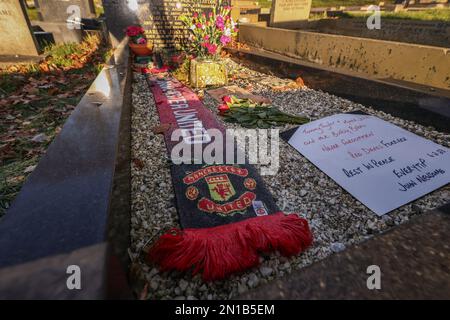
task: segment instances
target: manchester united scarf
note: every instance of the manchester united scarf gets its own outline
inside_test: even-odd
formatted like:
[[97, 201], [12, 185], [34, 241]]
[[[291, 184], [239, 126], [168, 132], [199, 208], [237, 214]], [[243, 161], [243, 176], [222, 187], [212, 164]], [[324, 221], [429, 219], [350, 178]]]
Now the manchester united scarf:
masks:
[[[312, 243], [312, 237], [307, 221], [295, 214], [286, 215], [279, 211], [271, 195], [254, 167], [249, 164], [231, 164], [219, 163], [209, 164], [195, 163], [171, 164], [171, 174], [176, 197], [178, 212], [182, 229], [171, 229], [159, 238], [150, 249], [148, 259], [160, 265], [161, 270], [192, 271], [193, 274], [201, 273], [204, 280], [216, 280], [224, 278], [231, 274], [256, 266], [259, 262], [259, 253], [277, 251], [286, 256], [296, 255]], [[225, 134], [225, 129], [202, 103], [194, 92], [173, 78], [168, 77], [164, 78], [148, 75], [148, 82], [155, 100], [161, 124], [167, 126], [164, 135], [169, 155], [179, 141], [172, 141], [172, 135], [177, 128], [183, 142], [193, 145], [200, 144], [204, 149], [211, 141], [207, 133], [209, 129], [218, 129]]]

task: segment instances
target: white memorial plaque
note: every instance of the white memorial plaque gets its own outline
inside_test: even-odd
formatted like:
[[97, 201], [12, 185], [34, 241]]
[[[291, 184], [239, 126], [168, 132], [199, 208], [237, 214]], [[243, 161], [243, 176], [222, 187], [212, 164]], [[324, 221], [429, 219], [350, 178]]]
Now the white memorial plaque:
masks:
[[414, 134], [390, 123], [373, 116], [349, 114], [337, 114], [300, 126], [288, 142], [310, 161], [366, 206], [380, 216], [393, 210], [449, 183], [450, 179], [450, 149]]

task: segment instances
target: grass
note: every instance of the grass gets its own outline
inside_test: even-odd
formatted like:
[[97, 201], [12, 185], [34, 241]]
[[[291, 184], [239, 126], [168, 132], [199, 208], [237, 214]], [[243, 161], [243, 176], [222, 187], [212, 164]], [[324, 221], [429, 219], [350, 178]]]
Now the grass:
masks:
[[83, 53], [83, 48], [77, 43], [67, 43], [65, 44], [52, 44], [48, 46], [44, 49], [44, 54], [52, 56], [52, 63], [59, 67], [70, 67], [73, 63], [73, 58], [72, 60], [73, 55], [78, 55]]
[[[101, 45], [98, 37], [88, 37], [80, 44], [69, 44], [53, 45], [46, 47], [47, 58], [38, 64], [24, 65], [14, 65], [0, 71], [0, 217], [4, 214], [19, 191], [27, 176], [38, 162], [53, 139], [59, 132], [62, 126], [103, 66], [105, 61], [113, 52]], [[34, 142], [31, 138], [43, 133], [47, 139], [41, 142]]]
[[[441, 9], [431, 9], [419, 11], [412, 11], [390, 12], [382, 12], [380, 17], [387, 19], [404, 19], [409, 20], [432, 21], [439, 21], [450, 22], [450, 9], [445, 8]], [[341, 17], [354, 18], [359, 18], [366, 17], [372, 13], [344, 13]]]

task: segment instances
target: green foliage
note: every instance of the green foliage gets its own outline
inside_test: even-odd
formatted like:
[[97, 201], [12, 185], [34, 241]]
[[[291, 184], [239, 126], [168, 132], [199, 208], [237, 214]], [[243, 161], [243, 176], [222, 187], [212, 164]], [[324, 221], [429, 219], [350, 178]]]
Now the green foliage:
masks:
[[232, 107], [223, 114], [225, 121], [232, 123], [237, 123], [246, 128], [259, 128], [266, 129], [275, 126], [287, 124], [303, 124], [310, 121], [304, 117], [295, 116], [285, 113], [274, 107], [257, 106], [259, 107]]
[[[389, 12], [381, 12], [382, 19], [403, 19], [410, 20], [433, 21], [439, 21], [450, 22], [450, 9], [446, 9], [431, 9], [419, 11], [411, 11]], [[372, 13], [363, 13], [344, 13], [342, 17], [353, 18], [362, 18], [366, 17]]]
[[51, 56], [53, 62], [56, 66], [61, 67], [70, 67], [73, 62], [73, 55], [81, 54], [83, 52], [80, 45], [76, 43], [66, 43], [62, 44], [52, 44], [47, 46], [44, 50], [45, 54]]

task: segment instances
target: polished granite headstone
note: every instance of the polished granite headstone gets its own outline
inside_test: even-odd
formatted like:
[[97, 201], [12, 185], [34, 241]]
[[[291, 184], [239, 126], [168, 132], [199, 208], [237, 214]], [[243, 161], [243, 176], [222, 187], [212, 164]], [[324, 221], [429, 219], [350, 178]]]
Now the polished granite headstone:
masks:
[[10, 55], [37, 56], [39, 53], [37, 43], [31, 31], [30, 23], [26, 14], [25, 6], [22, 1], [12, 0], [0, 0], [0, 28], [1, 32], [0, 37], [0, 55]]
[[113, 44], [118, 43], [124, 36], [124, 29], [130, 25], [140, 25], [145, 29], [146, 37], [158, 48], [173, 48], [185, 41], [186, 37], [186, 31], [182, 23], [179, 19], [179, 15], [189, 13], [195, 10], [209, 10], [216, 5], [217, 0], [181, 0], [177, 1], [165, 0], [132, 0], [128, 1], [108, 0], [103, 0], [103, 5], [105, 12], [106, 22], [111, 35]]

